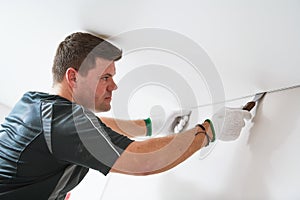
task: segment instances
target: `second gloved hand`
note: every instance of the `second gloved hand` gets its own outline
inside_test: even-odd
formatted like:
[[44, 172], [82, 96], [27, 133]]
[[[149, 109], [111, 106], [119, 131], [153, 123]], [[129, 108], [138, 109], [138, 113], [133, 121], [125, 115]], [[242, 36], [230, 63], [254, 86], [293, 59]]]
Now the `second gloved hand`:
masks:
[[167, 135], [176, 133], [180, 132], [186, 128], [188, 124], [189, 117], [192, 111], [188, 110], [172, 110], [167, 116], [163, 113], [156, 112], [151, 113], [150, 117], [152, 125], [152, 135]]
[[236, 140], [240, 135], [242, 129], [245, 125], [245, 119], [247, 120], [251, 119], [252, 115], [249, 111], [243, 110], [240, 108], [230, 108], [226, 107], [222, 109], [221, 109], [216, 113], [213, 115], [211, 120], [212, 122], [215, 133], [215, 139], [218, 139], [224, 141], [229, 141]]

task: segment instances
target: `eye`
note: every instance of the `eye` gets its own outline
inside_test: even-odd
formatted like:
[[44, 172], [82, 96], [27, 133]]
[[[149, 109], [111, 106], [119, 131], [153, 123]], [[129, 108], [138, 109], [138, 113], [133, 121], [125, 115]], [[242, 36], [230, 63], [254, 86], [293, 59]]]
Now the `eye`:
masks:
[[109, 76], [104, 76], [100, 78], [100, 79], [104, 81], [109, 81], [107, 80], [111, 77]]
[[112, 75], [111, 74], [105, 74], [101, 76], [99, 76], [99, 79], [102, 81], [106, 81], [104, 82], [108, 81], [110, 80], [108, 79], [112, 78]]

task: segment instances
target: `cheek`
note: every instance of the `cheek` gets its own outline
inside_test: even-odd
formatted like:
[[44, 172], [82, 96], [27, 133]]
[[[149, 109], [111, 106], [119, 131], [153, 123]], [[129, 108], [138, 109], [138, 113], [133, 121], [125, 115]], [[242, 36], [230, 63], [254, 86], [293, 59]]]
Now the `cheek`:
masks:
[[98, 85], [95, 91], [95, 96], [98, 98], [100, 98], [104, 96], [106, 91], [106, 87], [105, 87], [102, 85]]
[[86, 98], [93, 98], [91, 97], [98, 95], [96, 93], [97, 87], [96, 89], [96, 84], [90, 80], [85, 79], [80, 82], [78, 82], [77, 88], [78, 94], [84, 96]]

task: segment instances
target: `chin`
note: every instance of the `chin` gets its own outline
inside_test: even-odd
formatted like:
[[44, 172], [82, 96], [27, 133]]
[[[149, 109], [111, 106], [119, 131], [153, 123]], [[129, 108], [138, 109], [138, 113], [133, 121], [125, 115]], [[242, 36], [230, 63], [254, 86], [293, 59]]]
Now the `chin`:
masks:
[[108, 106], [105, 106], [104, 108], [104, 106], [100, 108], [96, 108], [95, 111], [98, 112], [105, 112], [110, 111], [111, 107], [109, 104]]

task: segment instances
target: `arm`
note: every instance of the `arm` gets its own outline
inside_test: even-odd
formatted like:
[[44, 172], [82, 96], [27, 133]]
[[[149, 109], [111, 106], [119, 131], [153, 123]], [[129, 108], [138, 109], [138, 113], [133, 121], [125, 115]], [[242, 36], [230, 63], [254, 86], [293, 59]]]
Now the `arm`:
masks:
[[[184, 161], [209, 142], [213, 142], [216, 139], [221, 139], [226, 136], [227, 140], [236, 140], [240, 134], [241, 130], [245, 125], [244, 119], [250, 119], [251, 115], [248, 111], [244, 111], [240, 109], [223, 109], [217, 113], [212, 117], [214, 122], [212, 124], [211, 120], [207, 120], [202, 124], [207, 132], [209, 138], [208, 142], [205, 134], [195, 134], [200, 132], [203, 133], [203, 129], [197, 126], [197, 127], [187, 131], [176, 134], [172, 134], [164, 137], [152, 138], [144, 141], [132, 142], [125, 150], [117, 160], [110, 171], [120, 173], [135, 175], [147, 175], [154, 174], [166, 171], [176, 166]], [[216, 125], [214, 128], [213, 124]]]
[[130, 138], [140, 136], [146, 136], [146, 125], [144, 120], [124, 120], [98, 116], [104, 124], [105, 124], [113, 130]]
[[[192, 112], [189, 110], [172, 110], [166, 118], [161, 114], [154, 114], [150, 115], [150, 124], [151, 128], [150, 135], [155, 135], [162, 134], [166, 135], [173, 134], [175, 125], [180, 126], [180, 130], [177, 129], [176, 134], [187, 127], [189, 116]], [[126, 120], [116, 119], [98, 116], [104, 124], [105, 124], [109, 127], [115, 131], [128, 137], [146, 136], [147, 131], [145, 122], [143, 119], [139, 120]]]
[[[136, 141], [130, 144], [126, 149], [121, 155], [112, 167], [111, 172], [115, 172], [120, 173], [134, 175], [146, 175], [155, 174], [166, 171], [176, 166], [184, 161], [192, 155], [197, 151], [208, 143], [205, 134], [199, 134], [195, 135], [195, 133], [199, 131], [203, 133], [203, 131], [199, 126], [190, 130], [177, 134], [170, 135], [163, 137], [155, 138], [151, 138], [147, 140], [143, 141]], [[212, 133], [208, 122], [204, 122], [203, 125], [207, 131], [210, 138], [213, 138]]]

